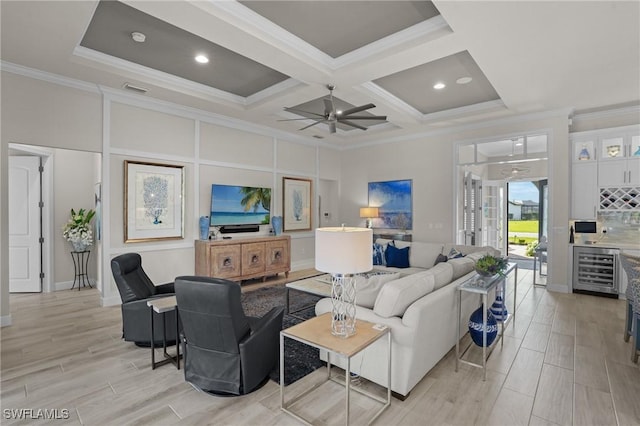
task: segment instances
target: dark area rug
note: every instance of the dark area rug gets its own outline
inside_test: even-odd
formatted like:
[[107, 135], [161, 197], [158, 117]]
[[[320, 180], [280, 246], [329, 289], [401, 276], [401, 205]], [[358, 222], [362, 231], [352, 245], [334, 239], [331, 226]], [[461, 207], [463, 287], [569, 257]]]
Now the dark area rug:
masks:
[[[319, 353], [317, 349], [291, 339], [285, 339], [285, 385], [289, 385], [326, 364], [319, 359]], [[247, 316], [260, 317], [274, 307], [285, 307], [285, 288], [283, 284], [270, 287], [266, 287], [242, 293], [242, 306]], [[315, 303], [321, 298], [305, 293], [294, 291], [290, 291], [290, 308], [292, 312], [307, 306], [311, 305], [311, 307], [295, 314], [307, 320], [315, 316]], [[303, 321], [285, 313], [283, 320], [283, 330]], [[280, 382], [279, 364], [270, 374], [271, 381]]]

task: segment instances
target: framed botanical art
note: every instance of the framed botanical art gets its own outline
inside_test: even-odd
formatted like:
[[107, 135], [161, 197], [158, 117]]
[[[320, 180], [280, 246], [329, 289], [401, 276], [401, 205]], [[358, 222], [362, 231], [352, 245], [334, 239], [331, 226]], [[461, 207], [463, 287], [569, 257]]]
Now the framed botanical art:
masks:
[[393, 181], [368, 182], [368, 207], [379, 207], [379, 217], [373, 220], [373, 227], [377, 228], [398, 229], [404, 231], [412, 229], [412, 180], [397, 180]]
[[124, 242], [136, 242], [158, 240], [179, 239], [184, 238], [184, 166], [131, 161], [124, 161], [125, 180], [124, 205]]
[[296, 231], [311, 230], [311, 201], [312, 181], [309, 179], [283, 177], [283, 227], [284, 231]]

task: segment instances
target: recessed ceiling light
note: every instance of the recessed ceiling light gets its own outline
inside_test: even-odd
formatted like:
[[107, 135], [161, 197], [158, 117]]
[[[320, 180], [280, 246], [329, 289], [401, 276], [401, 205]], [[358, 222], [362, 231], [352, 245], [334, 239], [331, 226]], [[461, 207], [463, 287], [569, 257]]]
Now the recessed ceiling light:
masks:
[[472, 80], [472, 78], [470, 77], [461, 77], [456, 80], [456, 83], [462, 85], [470, 83]]
[[146, 35], [140, 32], [132, 32], [131, 35], [132, 39], [136, 42], [141, 43], [145, 42], [146, 38]]
[[437, 82], [433, 87], [434, 89], [439, 90], [443, 89], [447, 86], [443, 83], [441, 82]]
[[205, 64], [209, 62], [209, 60], [207, 56], [203, 55], [200, 54], [195, 57], [195, 59], [198, 63]]
[[342, 110], [336, 110], [336, 115], [338, 115], [342, 114]]

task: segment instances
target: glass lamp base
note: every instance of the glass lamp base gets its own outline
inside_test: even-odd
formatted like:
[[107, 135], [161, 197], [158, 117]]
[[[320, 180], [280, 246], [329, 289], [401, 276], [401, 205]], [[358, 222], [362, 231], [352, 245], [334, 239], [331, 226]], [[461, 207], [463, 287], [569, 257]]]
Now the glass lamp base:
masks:
[[356, 333], [356, 311], [355, 300], [356, 296], [355, 279], [352, 274], [332, 274], [332, 316], [331, 331], [333, 335], [346, 338]]

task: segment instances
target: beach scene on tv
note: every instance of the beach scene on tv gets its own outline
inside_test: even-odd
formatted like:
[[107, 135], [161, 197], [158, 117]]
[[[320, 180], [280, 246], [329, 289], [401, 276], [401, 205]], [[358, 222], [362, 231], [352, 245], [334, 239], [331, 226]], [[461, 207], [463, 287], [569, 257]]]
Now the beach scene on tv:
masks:
[[231, 225], [266, 224], [270, 224], [270, 214], [271, 188], [266, 188], [213, 184], [211, 192], [211, 211], [210, 222], [211, 226]]

